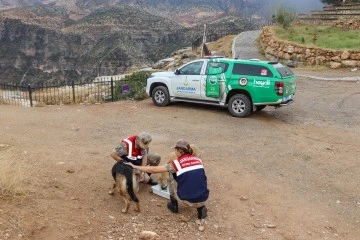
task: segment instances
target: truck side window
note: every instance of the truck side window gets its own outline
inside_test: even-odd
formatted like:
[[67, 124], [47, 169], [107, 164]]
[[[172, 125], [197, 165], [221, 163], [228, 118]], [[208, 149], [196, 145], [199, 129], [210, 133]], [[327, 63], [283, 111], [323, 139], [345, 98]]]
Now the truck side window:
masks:
[[180, 74], [183, 75], [199, 75], [201, 74], [201, 70], [203, 65], [203, 61], [199, 61], [197, 62], [191, 63], [185, 66], [179, 70]]
[[238, 75], [245, 75], [258, 76], [269, 77], [273, 77], [273, 75], [271, 71], [266, 67], [265, 66], [253, 65], [247, 64], [235, 63], [234, 65], [233, 72], [231, 73]]
[[207, 66], [206, 70], [206, 74], [208, 74], [209, 68], [212, 67], [214, 68], [221, 67], [222, 71], [221, 73], [223, 73], [227, 71], [229, 64], [227, 63], [214, 62], [210, 62]]

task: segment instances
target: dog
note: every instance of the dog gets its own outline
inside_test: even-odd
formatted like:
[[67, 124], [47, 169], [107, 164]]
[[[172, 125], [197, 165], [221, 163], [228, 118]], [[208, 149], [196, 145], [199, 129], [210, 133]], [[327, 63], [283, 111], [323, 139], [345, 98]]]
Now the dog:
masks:
[[[162, 190], [166, 190], [168, 186], [168, 184], [169, 172], [164, 172], [162, 173], [161, 173], [158, 179], [160, 186]], [[201, 152], [199, 148], [194, 144], [190, 144], [190, 148], [191, 147], [193, 151], [193, 155], [197, 157], [201, 158]], [[169, 163], [174, 160], [177, 159], [177, 156], [176, 156], [174, 151], [168, 155], [168, 156], [166, 164]]]
[[112, 175], [115, 181], [112, 188], [109, 193], [111, 196], [116, 190], [120, 194], [125, 204], [121, 211], [123, 213], [127, 213], [129, 209], [131, 200], [135, 202], [136, 206], [135, 211], [140, 212], [140, 207], [139, 200], [135, 194], [138, 193], [139, 189], [138, 179], [131, 166], [124, 163], [124, 161], [119, 161], [114, 164], [112, 171]]

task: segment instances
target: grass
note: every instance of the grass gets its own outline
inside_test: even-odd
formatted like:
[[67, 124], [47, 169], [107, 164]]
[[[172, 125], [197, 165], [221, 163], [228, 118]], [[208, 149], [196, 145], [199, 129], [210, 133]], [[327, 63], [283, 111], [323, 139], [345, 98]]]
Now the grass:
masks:
[[227, 57], [232, 58], [232, 45], [234, 38], [238, 35], [228, 35], [221, 38], [216, 41], [208, 43], [207, 45], [210, 51], [216, 52], [215, 53], [215, 55], [222, 55]]
[[0, 198], [11, 197], [19, 195], [25, 194], [26, 190], [24, 186], [24, 182], [26, 178], [26, 171], [24, 167], [24, 162], [26, 162], [23, 155], [15, 153], [10, 147], [4, 144], [0, 144]]
[[360, 50], [360, 43], [359, 38], [360, 34], [360, 30], [351, 30], [338, 28], [327, 26], [301, 25], [294, 25], [287, 30], [283, 28], [278, 26], [274, 27], [275, 33], [277, 38], [284, 40], [293, 42], [305, 45], [309, 47], [317, 47], [326, 49], [343, 50]]

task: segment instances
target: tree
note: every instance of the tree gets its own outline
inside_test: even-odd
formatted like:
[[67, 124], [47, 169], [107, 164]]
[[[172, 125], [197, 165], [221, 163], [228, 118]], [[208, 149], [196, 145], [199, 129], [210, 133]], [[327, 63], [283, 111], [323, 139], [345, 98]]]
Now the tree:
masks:
[[274, 21], [282, 25], [284, 29], [288, 29], [290, 27], [291, 23], [294, 19], [295, 17], [295, 13], [283, 7], [279, 7], [281, 8], [277, 9], [276, 13], [273, 17], [273, 21]]

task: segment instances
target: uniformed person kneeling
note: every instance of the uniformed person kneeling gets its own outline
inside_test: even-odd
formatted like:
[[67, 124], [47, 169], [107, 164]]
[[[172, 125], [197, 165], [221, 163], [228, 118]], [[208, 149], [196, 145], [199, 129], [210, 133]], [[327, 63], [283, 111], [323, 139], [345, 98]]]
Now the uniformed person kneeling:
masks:
[[130, 165], [134, 168], [149, 173], [155, 173], [170, 172], [169, 186], [170, 196], [170, 201], [167, 206], [170, 211], [174, 213], [179, 213], [178, 200], [192, 207], [197, 208], [197, 215], [199, 219], [203, 219], [207, 217], [207, 209], [204, 204], [208, 198], [209, 194], [209, 191], [207, 187], [207, 178], [205, 174], [204, 166], [202, 160], [192, 155], [193, 151], [190, 146], [190, 144], [185, 140], [179, 139], [174, 147], [177, 158], [166, 165], [160, 166], [138, 166], [128, 163]]

